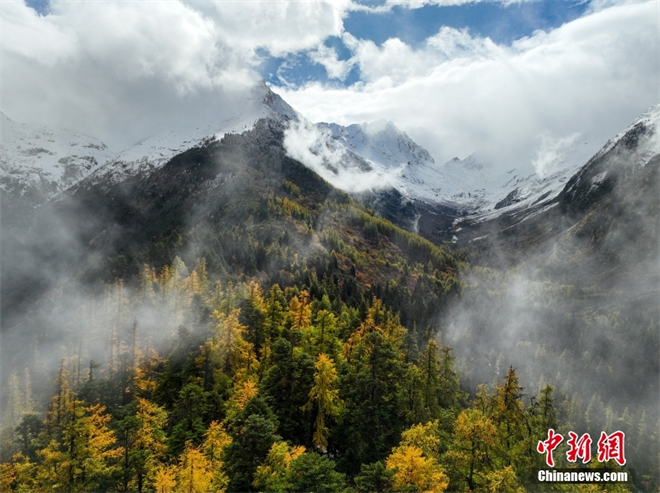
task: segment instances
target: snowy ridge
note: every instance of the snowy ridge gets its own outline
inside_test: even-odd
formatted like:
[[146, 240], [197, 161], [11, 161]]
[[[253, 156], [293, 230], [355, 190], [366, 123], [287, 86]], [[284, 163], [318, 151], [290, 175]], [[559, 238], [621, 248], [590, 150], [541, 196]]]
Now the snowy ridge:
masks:
[[643, 144], [643, 148], [638, 149], [638, 159], [635, 164], [639, 166], [644, 166], [649, 160], [652, 157], [660, 152], [660, 105], [650, 107], [645, 113], [636, 118], [629, 126], [614, 137], [608, 140], [606, 144], [594, 155], [594, 159], [602, 156], [613, 149], [632, 129], [641, 127], [649, 129], [649, 138]]
[[418, 145], [403, 132], [396, 128], [393, 123], [386, 120], [381, 120], [376, 122], [359, 125], [355, 124], [345, 127], [332, 123], [320, 123], [318, 126], [329, 130], [331, 138], [341, 143], [363, 158], [386, 167], [397, 167], [402, 163], [406, 163], [411, 166], [435, 163], [433, 159], [427, 151]]
[[[608, 152], [624, 138], [634, 138], [635, 151], [633, 157], [636, 166], [643, 166], [652, 157], [660, 152], [660, 133], [657, 128], [660, 121], [660, 104], [639, 117], [625, 130], [609, 141], [604, 146], [585, 135], [575, 134], [560, 138], [542, 136], [536, 159], [498, 174], [475, 154], [463, 159], [455, 158], [438, 167], [429, 153], [391, 123], [384, 120], [345, 127], [331, 123], [312, 124], [302, 118], [292, 122], [285, 138], [285, 146], [290, 157], [296, 158], [318, 173], [335, 186], [350, 193], [393, 188], [409, 199], [432, 204], [446, 205], [467, 212], [471, 219], [487, 220], [514, 209], [525, 208], [557, 196], [572, 176], [590, 161]], [[647, 129], [642, 137], [629, 137], [631, 130], [641, 126]]]
[[270, 118], [281, 122], [298, 118], [297, 112], [283, 100], [263, 84], [252, 89], [250, 96], [243, 101], [241, 112], [215, 124], [202, 127], [190, 128], [183, 131], [170, 131], [157, 134], [122, 152], [94, 172], [89, 179], [92, 184], [104, 179], [115, 183], [139, 173], [150, 172], [162, 166], [175, 156], [191, 148], [199, 146], [214, 140], [221, 140], [226, 133], [241, 133], [252, 129], [259, 119]]
[[[316, 172], [333, 185], [349, 193], [395, 189], [409, 200], [452, 207], [467, 213], [470, 220], [486, 220], [515, 209], [522, 209], [557, 196], [572, 176], [584, 170], [587, 163], [609, 152], [619, 144], [635, 151], [630, 155], [636, 166], [642, 166], [660, 151], [660, 105], [637, 118], [630, 126], [602, 146], [585, 135], [575, 134], [563, 137], [541, 136], [537, 155], [534, 159], [503, 172], [497, 172], [488, 165], [487, 157], [473, 154], [464, 159], [455, 158], [442, 165], [436, 164], [428, 151], [414, 142], [408, 135], [387, 120], [344, 126], [333, 123], [311, 123], [262, 83], [254, 87], [237, 105], [241, 110], [230, 116], [224, 115], [214, 124], [157, 134], [132, 147], [116, 152], [97, 139], [68, 131], [26, 126], [15, 122], [0, 113], [2, 128], [0, 151], [0, 188], [25, 195], [36, 192], [45, 201], [77, 183], [119, 182], [137, 174], [146, 174], [162, 166], [179, 153], [221, 138], [228, 133], [240, 133], [252, 129], [260, 119], [273, 119], [285, 129], [283, 144], [288, 155]], [[598, 175], [594, 177], [594, 186], [607, 177]]]
[[111, 149], [98, 139], [69, 131], [16, 123], [1, 113], [0, 172], [0, 187], [8, 192], [38, 197], [35, 204], [51, 198], [84, 180], [89, 184], [105, 181], [116, 183], [139, 173], [147, 173], [162, 166], [179, 153], [214, 140], [221, 140], [224, 135], [230, 133], [240, 133], [252, 129], [258, 120], [266, 118], [283, 123], [300, 118], [297, 112], [264, 84], [255, 87], [236, 105], [242, 108], [239, 112], [223, 119], [214, 124], [160, 133], [124, 150]]
[[547, 176], [540, 176], [531, 164], [525, 169], [513, 169], [497, 176], [473, 154], [462, 160], [455, 158], [438, 167], [429, 153], [391, 123], [384, 120], [369, 124], [356, 124], [345, 127], [326, 123], [313, 124], [303, 119], [292, 121], [285, 135], [285, 147], [290, 157], [297, 159], [318, 173], [335, 186], [350, 193], [358, 193], [370, 190], [394, 188], [407, 198], [431, 204], [442, 204], [470, 212], [492, 211], [525, 201], [532, 202], [547, 193], [558, 194], [566, 180], [587, 160], [579, 152], [566, 153], [572, 157], [569, 163], [562, 157], [560, 169]]
[[99, 139], [61, 129], [53, 129], [41, 126], [31, 126], [15, 122], [0, 112], [1, 133], [0, 138], [0, 186], [7, 191], [23, 195], [36, 192], [47, 198], [65, 189], [96, 170], [115, 154]]
[[302, 117], [291, 123], [285, 134], [284, 146], [289, 156], [300, 161], [335, 186], [350, 193], [355, 193], [392, 188], [399, 190], [405, 196], [435, 202], [437, 194], [435, 188], [442, 177], [437, 171], [434, 161], [428, 152], [390, 122], [383, 120], [374, 123], [354, 124], [346, 127], [331, 123], [323, 123], [313, 124]]

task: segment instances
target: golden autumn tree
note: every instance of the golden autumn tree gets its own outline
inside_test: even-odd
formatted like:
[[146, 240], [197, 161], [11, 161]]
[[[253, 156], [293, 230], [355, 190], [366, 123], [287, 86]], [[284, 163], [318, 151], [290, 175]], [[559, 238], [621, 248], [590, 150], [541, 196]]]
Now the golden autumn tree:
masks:
[[211, 489], [213, 474], [210, 461], [200, 448], [193, 446], [191, 441], [188, 441], [182, 453], [179, 458], [176, 473], [176, 491], [183, 493], [208, 493]]
[[108, 426], [111, 417], [104, 413], [106, 407], [99, 405], [85, 406], [84, 402], [74, 399], [68, 404], [66, 422], [62, 424], [61, 437], [54, 436], [46, 447], [37, 453], [43, 458], [37, 474], [38, 481], [45, 486], [51, 486], [56, 490], [73, 492], [107, 488], [111, 476], [117, 469], [117, 459], [124, 453], [121, 449], [115, 448], [116, 438], [114, 433]]
[[[504, 491], [512, 493], [524, 493], [525, 489], [520, 485], [516, 474], [512, 466], [506, 466], [506, 467], [496, 470], [486, 475], [487, 491], [491, 493], [498, 493]], [[602, 491], [599, 487], [596, 491]]]
[[493, 455], [497, 437], [497, 429], [490, 418], [481, 409], [472, 407], [461, 412], [456, 420], [453, 440], [446, 457], [451, 468], [450, 472], [453, 480], [458, 484], [467, 486], [469, 490], [482, 489], [486, 487], [484, 475], [492, 471]]
[[402, 433], [402, 444], [411, 445], [415, 446], [421, 449], [426, 457], [430, 457], [435, 459], [439, 459], [439, 453], [438, 453], [440, 442], [439, 434], [440, 432], [438, 419], [427, 423], [413, 426]]
[[402, 445], [394, 449], [391, 455], [387, 458], [386, 465], [387, 469], [395, 470], [393, 480], [396, 491], [410, 491], [434, 493], [440, 493], [446, 490], [448, 483], [447, 477], [443, 472], [441, 466], [432, 458], [425, 457], [422, 449], [413, 445]]
[[161, 465], [156, 471], [154, 477], [154, 491], [157, 493], [174, 493], [177, 484], [176, 479], [176, 466], [172, 465]]
[[388, 310], [380, 299], [374, 298], [369, 308], [365, 319], [351, 335], [344, 344], [342, 351], [345, 358], [349, 358], [354, 348], [361, 344], [367, 335], [372, 332], [379, 332], [390, 342], [395, 350], [400, 351], [404, 341], [407, 331], [399, 322], [398, 318], [396, 317]]
[[216, 321], [214, 339], [211, 349], [215, 360], [226, 375], [233, 375], [235, 380], [244, 380], [251, 374], [256, 374], [258, 366], [253, 344], [247, 342], [244, 338], [247, 328], [238, 321], [240, 309], [234, 309], [226, 316], [217, 310], [213, 313], [213, 317]]
[[244, 381], [235, 382], [232, 395], [227, 405], [227, 416], [229, 420], [234, 419], [242, 411], [245, 406], [251, 399], [259, 394], [259, 388], [255, 381], [249, 379]]
[[289, 315], [291, 319], [291, 329], [304, 331], [311, 326], [311, 307], [309, 301], [309, 293], [305, 290], [301, 291], [299, 296], [293, 296], [289, 303]]
[[292, 447], [285, 442], [275, 442], [272, 446], [264, 463], [257, 468], [252, 485], [262, 491], [280, 491], [285, 474], [293, 461], [305, 452], [305, 446], [296, 446]]
[[448, 487], [448, 479], [438, 461], [439, 429], [438, 420], [423, 425], [419, 424], [403, 432], [400, 445], [394, 449], [386, 461], [386, 468], [394, 471], [393, 481], [396, 490], [408, 491], [408, 490], [433, 493], [440, 493]]
[[308, 410], [315, 406], [317, 411], [313, 441], [318, 450], [325, 451], [327, 444], [328, 429], [325, 423], [325, 417], [334, 416], [338, 416], [344, 404], [339, 397], [339, 391], [337, 388], [337, 372], [333, 360], [324, 354], [320, 354], [315, 364], [314, 385], [309, 393], [309, 400], [302, 408]]
[[216, 493], [221, 493], [226, 490], [229, 480], [223, 469], [223, 455], [225, 447], [231, 443], [232, 439], [225, 429], [222, 423], [213, 421], [210, 425], [205, 435], [205, 439], [202, 445], [202, 449], [210, 463], [210, 467], [212, 474], [212, 485], [210, 491]]
[[130, 474], [130, 481], [125, 485], [136, 489], [141, 493], [145, 487], [149, 488], [153, 486], [158, 469], [167, 449], [164, 429], [167, 419], [167, 413], [163, 408], [145, 399], [138, 398], [135, 415], [126, 418], [121, 422], [127, 436], [124, 453], [126, 470], [124, 472], [126, 481]]
[[10, 463], [4, 463], [0, 464], [0, 493], [11, 492], [33, 492], [38, 490], [38, 484], [36, 480], [36, 473], [37, 467], [30, 459], [19, 452], [13, 456]]

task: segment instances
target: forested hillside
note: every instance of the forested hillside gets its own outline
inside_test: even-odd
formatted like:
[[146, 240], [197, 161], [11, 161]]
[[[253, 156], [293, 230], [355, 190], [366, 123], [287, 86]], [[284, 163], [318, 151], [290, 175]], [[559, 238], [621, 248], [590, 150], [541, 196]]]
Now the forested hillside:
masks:
[[[190, 271], [180, 259], [158, 272], [146, 265], [134, 290], [117, 281], [101, 298], [84, 307], [78, 319], [87, 339], [60, 361], [45, 419], [34, 413], [39, 407], [38, 396], [29, 393], [24, 374], [13, 376], [9, 407], [16, 430], [5, 434], [2, 491], [344, 491], [441, 491], [458, 489], [508, 491], [531, 486], [536, 471], [545, 458], [535, 452], [536, 443], [557, 421], [552, 389], [548, 386], [530, 406], [522, 403], [523, 390], [512, 368], [492, 391], [482, 387], [467, 408], [468, 398], [460, 389], [450, 348], [430, 340], [420, 346], [380, 299], [342, 294], [335, 283], [302, 269], [308, 280], [283, 289], [275, 283], [265, 292], [255, 280], [250, 283], [213, 281], [202, 259]], [[105, 361], [87, 358], [91, 340], [106, 347]], [[162, 317], [150, 326], [138, 322], [150, 308]], [[157, 332], [167, 329], [171, 334], [156, 348]], [[421, 268], [411, 278], [436, 280]], [[58, 299], [45, 309], [58, 316]]]

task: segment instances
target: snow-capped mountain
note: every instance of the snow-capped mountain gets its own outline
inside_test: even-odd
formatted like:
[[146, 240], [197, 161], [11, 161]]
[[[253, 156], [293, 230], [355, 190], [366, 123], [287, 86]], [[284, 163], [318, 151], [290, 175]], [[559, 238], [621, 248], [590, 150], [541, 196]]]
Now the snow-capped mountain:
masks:
[[383, 120], [372, 123], [355, 124], [345, 127], [332, 123], [313, 124], [301, 118], [294, 121], [286, 133], [284, 144], [290, 156], [304, 163], [338, 188], [355, 193], [394, 189], [406, 199], [432, 205], [443, 205], [470, 214], [498, 214], [509, 207], [530, 205], [539, 200], [556, 196], [571, 176], [589, 160], [593, 146], [585, 145], [584, 139], [575, 138], [564, 146], [561, 153], [556, 152], [549, 158], [553, 163], [530, 163], [497, 174], [477, 156], [471, 155], [464, 159], [455, 158], [442, 165], [437, 165], [428, 152], [390, 122]]
[[[561, 159], [554, 171], [546, 176], [541, 175], [532, 168], [529, 174], [524, 173], [525, 169], [507, 171], [506, 175], [494, 176], [485, 179], [484, 198], [490, 196], [488, 203], [481, 207], [479, 215], [482, 221], [495, 217], [503, 212], [526, 208], [539, 203], [548, 201], [562, 194], [575, 193], [576, 183], [584, 184], [588, 174], [589, 190], [597, 189], [605, 180], [609, 173], [616, 171], [631, 171], [644, 166], [655, 156], [660, 153], [660, 105], [637, 117], [628, 127], [606, 142], [604, 146], [594, 154], [590, 145], [582, 139], [577, 139], [563, 151]], [[615, 158], [616, 163], [610, 163], [611, 159], [605, 160], [612, 169], [607, 170], [594, 164], [602, 162], [607, 155]], [[625, 159], [619, 159], [621, 152], [625, 152]]]
[[376, 122], [359, 125], [355, 124], [345, 127], [332, 123], [321, 123], [317, 125], [322, 129], [327, 129], [330, 133], [332, 139], [341, 143], [363, 158], [388, 167], [396, 167], [401, 164], [415, 166], [433, 164], [434, 160], [426, 150], [414, 142], [406, 133], [401, 131], [392, 123], [384, 119]]
[[629, 127], [607, 142], [605, 146], [597, 153], [573, 176], [561, 192], [560, 196], [567, 204], [567, 209], [580, 209], [583, 204], [602, 194], [602, 192], [615, 188], [618, 182], [625, 180], [636, 174], [660, 154], [660, 104], [636, 119]]
[[[642, 235], [641, 230], [653, 232], [653, 226], [647, 227], [644, 221], [653, 216], [653, 197], [657, 197], [657, 181], [654, 177], [660, 158], [660, 105], [641, 115], [624, 130], [610, 140], [597, 152], [582, 163], [564, 184], [561, 172], [549, 177], [544, 184], [547, 191], [534, 200], [534, 177], [526, 182], [527, 189], [514, 188], [503, 204], [496, 204], [498, 208], [456, 217], [447, 232], [456, 236], [456, 240], [467, 242], [473, 241], [515, 244], [514, 253], [522, 245], [527, 249], [540, 245], [551, 238], [558, 239], [561, 235], [584, 234], [584, 230], [594, 230], [585, 236], [593, 239], [618, 220], [613, 218], [625, 208], [630, 216], [627, 235], [620, 238]], [[532, 193], [518, 202], [520, 190], [528, 193], [531, 188]]]
[[252, 129], [259, 119], [271, 119], [281, 122], [299, 119], [299, 114], [278, 95], [274, 93], [265, 85], [260, 85], [253, 88], [249, 95], [242, 103], [240, 112], [215, 124], [187, 129], [183, 131], [170, 131], [157, 134], [118, 154], [96, 170], [90, 177], [91, 182], [97, 182], [102, 179], [108, 179], [117, 182], [140, 173], [152, 171], [162, 166], [176, 155], [189, 149], [214, 140], [221, 140], [225, 134], [240, 133]]
[[[312, 169], [333, 185], [347, 192], [359, 194], [395, 190], [403, 201], [425, 206], [449, 208], [470, 219], [486, 220], [512, 210], [523, 209], [558, 196], [572, 176], [588, 162], [594, 147], [587, 139], [576, 135], [563, 142], [561, 150], [551, 148], [533, 161], [503, 172], [495, 172], [487, 163], [487, 157], [472, 155], [464, 159], [455, 158], [439, 166], [427, 151], [392, 123], [385, 120], [344, 126], [333, 123], [311, 123], [265, 85], [255, 86], [239, 105], [241, 111], [214, 124], [157, 134], [129, 148], [116, 152], [97, 139], [75, 133], [19, 124], [2, 115], [2, 144], [0, 148], [0, 186], [6, 190], [26, 194], [28, 190], [37, 190], [45, 200], [78, 183], [118, 182], [141, 173], [148, 174], [184, 151], [222, 138], [229, 133], [240, 133], [252, 129], [260, 119], [273, 120], [284, 135], [282, 144], [287, 154]], [[655, 108], [638, 119], [627, 129], [607, 143], [597, 156], [607, 152], [637, 124], [656, 128], [660, 117], [660, 108]], [[636, 159], [641, 162], [660, 151], [657, 138], [649, 140]]]
[[397, 128], [390, 122], [383, 120], [374, 123], [356, 124], [345, 127], [332, 123], [322, 123], [314, 124], [300, 116], [297, 120], [291, 121], [285, 133], [284, 146], [289, 156], [298, 160], [319, 174], [334, 186], [350, 193], [385, 190], [395, 188], [407, 197], [432, 201], [434, 197], [433, 185], [439, 177], [434, 160], [426, 150], [414, 142], [408, 135]]
[[0, 186], [6, 191], [23, 195], [28, 194], [46, 199], [60, 192], [96, 170], [115, 154], [106, 144], [96, 138], [73, 132], [41, 126], [31, 126], [15, 122], [0, 112], [1, 137], [0, 142]]
[[241, 133], [252, 128], [258, 120], [266, 118], [283, 122], [300, 117], [295, 110], [263, 84], [255, 87], [240, 105], [241, 111], [215, 124], [156, 134], [127, 149], [112, 149], [98, 139], [66, 130], [16, 123], [1, 113], [0, 164], [0, 188], [10, 193], [17, 193], [23, 196], [39, 194], [38, 203], [51, 198], [66, 189], [86, 179], [93, 183], [102, 180], [117, 182], [143, 172], [147, 173], [163, 165], [177, 154], [215, 139], [220, 140], [226, 133]]

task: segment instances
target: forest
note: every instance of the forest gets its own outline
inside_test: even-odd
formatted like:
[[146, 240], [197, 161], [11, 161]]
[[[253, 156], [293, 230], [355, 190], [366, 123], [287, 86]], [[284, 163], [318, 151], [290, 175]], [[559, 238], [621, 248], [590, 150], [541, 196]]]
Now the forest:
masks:
[[[233, 284], [210, 280], [203, 259], [189, 271], [180, 259], [158, 272], [145, 265], [135, 291], [117, 280], [94, 305], [84, 307], [78, 321], [95, 337], [107, 339], [107, 364], [84, 360], [78, 351], [61, 360], [44, 420], [36, 413], [27, 375], [13, 375], [10, 408], [17, 423], [9, 446], [3, 446], [6, 462], [2, 464], [2, 491], [365, 491], [510, 491], [539, 490], [533, 479], [546, 457], [536, 452], [537, 443], [550, 428], [557, 428], [559, 413], [552, 387], [547, 386], [527, 404], [523, 403], [523, 389], [513, 368], [491, 389], [481, 385], [471, 399], [460, 387], [450, 348], [431, 339], [422, 344], [402, 326], [399, 318], [376, 297], [357, 303], [337, 292], [337, 285], [311, 275], [307, 283], [282, 288], [274, 283], [266, 293], [257, 282]], [[159, 353], [152, 343], [154, 335], [137, 323], [135, 313], [148, 307], [167, 312], [168, 326], [177, 328]]]

